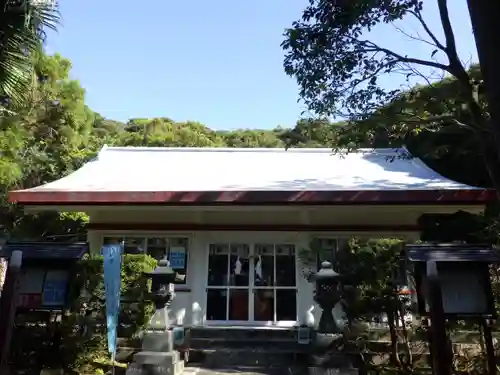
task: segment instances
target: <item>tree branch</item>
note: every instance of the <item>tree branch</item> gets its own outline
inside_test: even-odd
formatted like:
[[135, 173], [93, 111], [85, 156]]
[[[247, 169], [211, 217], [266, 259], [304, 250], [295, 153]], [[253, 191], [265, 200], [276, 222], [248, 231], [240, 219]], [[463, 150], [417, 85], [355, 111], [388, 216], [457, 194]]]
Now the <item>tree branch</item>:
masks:
[[402, 122], [407, 125], [411, 125], [414, 130], [418, 125], [423, 126], [431, 125], [434, 123], [438, 123], [446, 121], [449, 121], [460, 127], [466, 128], [475, 131], [479, 130], [473, 125], [464, 123], [460, 121], [453, 115], [438, 115], [436, 116], [422, 117], [418, 116], [414, 116], [414, 118], [405, 118]]
[[441, 21], [446, 42], [445, 52], [447, 53], [451, 67], [458, 70], [460, 66], [465, 73], [465, 70], [462, 65], [458, 56], [455, 39], [454, 33], [452, 27], [447, 6], [447, 0], [438, 0], [438, 5], [440, 16]]
[[480, 127], [484, 126], [484, 121], [485, 119], [477, 97], [474, 95], [475, 89], [470, 79], [470, 77], [460, 60], [457, 52], [455, 38], [451, 23], [447, 6], [447, 0], [438, 0], [438, 6], [446, 42], [446, 51], [450, 64], [447, 71], [455, 76], [468, 92], [467, 92], [469, 109], [473, 118], [476, 123], [475, 126]]
[[418, 41], [424, 43], [425, 43], [433, 47], [440, 48], [433, 42], [431, 42], [422, 38], [417, 32], [417, 36], [411, 35], [413, 34], [408, 33], [403, 29], [395, 25], [392, 26], [399, 32], [408, 38], [412, 40]]
[[444, 51], [446, 51], [446, 49], [444, 45], [439, 41], [433, 32], [432, 32], [420, 13], [420, 11], [416, 10], [418, 11], [407, 11], [411, 14], [417, 19], [428, 35], [432, 40], [433, 41], [435, 46], [440, 49]]
[[371, 41], [366, 40], [364, 41], [359, 41], [360, 44], [368, 47], [367, 49], [363, 49], [362, 52], [382, 52], [391, 57], [401, 62], [421, 65], [424, 66], [432, 67], [437, 69], [441, 69], [447, 71], [449, 70], [449, 66], [436, 62], [403, 56], [393, 51], [379, 46]]
[[370, 80], [371, 79], [378, 76], [381, 71], [387, 68], [392, 65], [391, 61], [390, 63], [387, 63], [383, 64], [371, 73], [366, 75], [361, 78], [357, 79], [355, 79], [352, 85], [349, 85], [349, 90], [353, 90], [358, 86], [363, 83]]

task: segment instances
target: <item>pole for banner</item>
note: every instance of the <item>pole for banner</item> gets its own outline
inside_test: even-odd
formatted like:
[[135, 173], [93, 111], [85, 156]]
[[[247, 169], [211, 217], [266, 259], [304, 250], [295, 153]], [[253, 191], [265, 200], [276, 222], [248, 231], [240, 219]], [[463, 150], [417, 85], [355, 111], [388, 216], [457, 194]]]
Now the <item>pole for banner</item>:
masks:
[[115, 375], [115, 367], [116, 369], [115, 362], [116, 351], [117, 350], [113, 351], [112, 356], [112, 375]]
[[13, 251], [9, 260], [5, 279], [5, 283], [0, 301], [1, 318], [0, 329], [0, 374], [8, 373], [8, 361], [10, 352], [11, 342], [16, 312], [18, 293], [18, 285], [21, 274], [21, 270], [23, 259], [23, 255], [22, 251]]
[[108, 332], [108, 348], [111, 355], [112, 367], [112, 374], [115, 375], [116, 368], [116, 335], [118, 320], [121, 283], [120, 277], [123, 258], [123, 243], [119, 244], [117, 250], [116, 245], [111, 245], [112, 249], [103, 247], [104, 265], [104, 273], [106, 297], [106, 309]]
[[[116, 367], [116, 336], [115, 339], [115, 348], [112, 353], [111, 357], [112, 361], [112, 375], [115, 375]], [[125, 243], [123, 240], [120, 245], [121, 245], [120, 254], [120, 258], [119, 256], [120, 262], [120, 271], [121, 273], [121, 268], [123, 264], [124, 256], [124, 249]], [[116, 324], [118, 325], [118, 318]]]

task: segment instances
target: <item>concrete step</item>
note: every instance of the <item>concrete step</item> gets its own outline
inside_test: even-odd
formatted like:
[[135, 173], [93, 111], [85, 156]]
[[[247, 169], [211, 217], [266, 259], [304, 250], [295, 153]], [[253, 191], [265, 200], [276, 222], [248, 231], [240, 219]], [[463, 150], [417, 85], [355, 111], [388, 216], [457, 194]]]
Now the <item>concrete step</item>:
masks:
[[191, 337], [189, 345], [191, 349], [199, 349], [236, 348], [234, 349], [250, 347], [264, 348], [268, 350], [280, 350], [297, 351], [295, 350], [303, 351], [302, 345], [299, 345], [296, 340], [282, 340], [272, 339], [268, 340], [260, 339], [254, 339], [240, 340], [232, 338], [201, 338]]
[[297, 329], [294, 327], [289, 328], [259, 327], [191, 327], [190, 332], [191, 338], [208, 338], [212, 339], [221, 338], [234, 341], [243, 340], [261, 340], [265, 341], [270, 340], [296, 340], [297, 334]]
[[270, 350], [265, 348], [245, 347], [239, 348], [225, 348], [194, 350], [190, 350], [190, 363], [197, 363], [204, 367], [220, 367], [231, 368], [244, 366], [249, 367], [265, 367], [269, 368], [278, 367], [295, 367], [299, 362], [307, 363], [306, 356], [295, 351], [283, 350]]
[[[296, 362], [300, 356], [307, 352], [307, 345], [298, 345], [297, 340], [297, 332], [295, 328], [289, 328], [285, 329], [279, 328], [229, 327], [193, 327], [186, 330], [185, 345], [178, 350], [188, 350], [189, 362], [197, 362], [204, 366], [224, 366], [228, 367], [241, 366], [287, 366]], [[131, 360], [134, 354], [140, 351], [141, 340], [120, 340], [118, 345], [117, 360], [126, 362]]]
[[190, 329], [189, 336], [190, 362], [196, 361], [207, 367], [220, 366], [230, 367], [241, 366], [253, 366], [276, 367], [290, 366], [296, 363], [301, 354], [307, 349], [297, 343], [297, 334], [295, 328], [280, 329], [272, 328], [232, 327], [196, 327]]

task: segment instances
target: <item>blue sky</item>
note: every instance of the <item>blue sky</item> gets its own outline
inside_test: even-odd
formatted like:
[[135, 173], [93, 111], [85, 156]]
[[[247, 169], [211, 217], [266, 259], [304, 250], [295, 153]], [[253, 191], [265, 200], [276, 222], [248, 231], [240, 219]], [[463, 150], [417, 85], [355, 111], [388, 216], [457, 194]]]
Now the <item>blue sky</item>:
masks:
[[[246, 1], [224, 0], [156, 0], [144, 2], [110, 0], [102, 1], [92, 0], [82, 1], [60, 0], [63, 23], [58, 33], [49, 37], [47, 48], [49, 53], [58, 52], [73, 62], [72, 77], [79, 80], [87, 92], [87, 103], [94, 110], [109, 118], [124, 121], [132, 117], [169, 117], [177, 121], [194, 120], [216, 129], [253, 128], [271, 128], [279, 125], [292, 127], [305, 107], [298, 102], [298, 85], [284, 74], [282, 66], [284, 53], [280, 47], [283, 30], [299, 17], [308, 0], [262, 0]], [[462, 59], [467, 62], [476, 60], [475, 46], [470, 26], [465, 0], [450, 0], [451, 14]], [[432, 50], [420, 42], [412, 41], [395, 30], [393, 26], [385, 26], [375, 31], [373, 40], [405, 54], [427, 58]], [[440, 25], [437, 12], [430, 1], [426, 1], [426, 18], [430, 26], [440, 34]], [[405, 84], [403, 77], [391, 76], [383, 79], [383, 85], [394, 87]], [[409, 32], [419, 31], [415, 24], [400, 24]]]

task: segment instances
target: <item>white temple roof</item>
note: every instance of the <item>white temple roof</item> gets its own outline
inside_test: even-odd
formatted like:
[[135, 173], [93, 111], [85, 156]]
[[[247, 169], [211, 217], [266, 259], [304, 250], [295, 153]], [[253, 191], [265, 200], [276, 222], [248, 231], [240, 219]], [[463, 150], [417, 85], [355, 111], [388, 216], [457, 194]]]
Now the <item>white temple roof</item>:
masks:
[[387, 149], [363, 150], [343, 155], [333, 153], [331, 149], [308, 149], [222, 148], [164, 148], [142, 147], [109, 147], [105, 146], [94, 160], [87, 163], [77, 171], [56, 181], [26, 191], [91, 192], [149, 192], [168, 191], [172, 192], [191, 191], [357, 191], [384, 190], [431, 190], [476, 189], [445, 178], [426, 166], [420, 159], [411, 157], [405, 149]]

